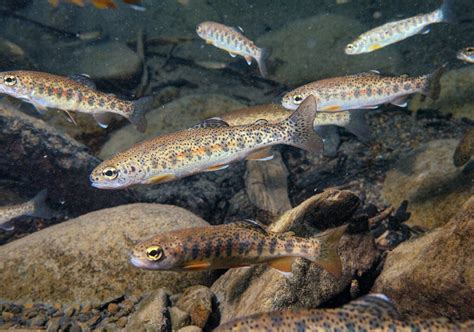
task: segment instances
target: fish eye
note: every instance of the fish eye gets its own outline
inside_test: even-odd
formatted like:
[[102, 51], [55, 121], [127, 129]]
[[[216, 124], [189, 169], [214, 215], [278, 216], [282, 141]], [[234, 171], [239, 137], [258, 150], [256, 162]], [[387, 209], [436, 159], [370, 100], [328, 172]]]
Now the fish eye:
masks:
[[16, 77], [11, 75], [8, 75], [4, 77], [4, 81], [5, 85], [10, 86], [16, 85], [17, 81]]
[[295, 95], [293, 98], [294, 103], [299, 104], [303, 101], [303, 96], [301, 95]]
[[102, 171], [102, 175], [110, 180], [111, 180], [115, 179], [118, 175], [118, 170], [114, 167], [107, 167]]
[[465, 49], [466, 51], [467, 52], [472, 53], [470, 52], [474, 52], [474, 47], [469, 47]]
[[354, 45], [352, 44], [348, 44], [346, 48], [349, 50], [353, 50], [354, 49]]
[[161, 247], [159, 246], [151, 246], [146, 249], [146, 255], [147, 259], [151, 261], [155, 261], [159, 260], [162, 256], [163, 255], [163, 251]]

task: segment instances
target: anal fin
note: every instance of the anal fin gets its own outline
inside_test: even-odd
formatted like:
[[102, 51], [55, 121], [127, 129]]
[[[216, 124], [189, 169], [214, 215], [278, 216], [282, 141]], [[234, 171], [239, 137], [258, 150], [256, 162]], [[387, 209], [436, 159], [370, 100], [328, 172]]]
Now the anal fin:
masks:
[[195, 271], [200, 270], [204, 270], [209, 268], [211, 264], [209, 263], [211, 262], [199, 261], [193, 261], [186, 263], [186, 264], [183, 269]]
[[271, 152], [271, 147], [264, 147], [253, 152], [246, 157], [246, 160], [252, 160], [265, 161], [272, 160], [274, 156], [273, 155]]
[[160, 174], [152, 177], [145, 181], [144, 183], [147, 184], [155, 184], [167, 182], [174, 180], [176, 177], [174, 174], [170, 173], [163, 173], [165, 174]]

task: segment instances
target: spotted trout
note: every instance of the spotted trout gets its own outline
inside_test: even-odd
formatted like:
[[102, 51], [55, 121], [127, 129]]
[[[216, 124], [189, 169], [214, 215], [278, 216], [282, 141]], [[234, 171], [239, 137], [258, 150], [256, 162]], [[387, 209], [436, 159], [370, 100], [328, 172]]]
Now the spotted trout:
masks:
[[356, 331], [361, 332], [365, 331], [394, 332], [416, 331], [420, 332], [449, 331], [474, 331], [474, 321], [454, 322], [445, 318], [427, 319], [404, 319], [386, 296], [381, 294], [370, 294], [349, 303], [340, 308], [330, 309], [312, 309], [286, 310], [257, 314], [236, 319], [221, 325], [212, 331], [246, 332], [257, 331], [277, 332], [300, 331]]
[[[95, 7], [99, 9], [115, 9], [118, 7], [113, 0], [47, 0], [52, 6], [57, 7], [60, 2], [70, 3], [82, 7], [89, 3]], [[132, 8], [136, 10], [143, 11], [144, 7], [142, 5], [142, 0], [121, 0]]]
[[264, 48], [260, 48], [255, 45], [255, 43], [243, 35], [241, 30], [218, 23], [214, 22], [203, 22], [197, 26], [196, 31], [199, 37], [205, 40], [209, 44], [226, 51], [233, 57], [237, 55], [243, 56], [249, 65], [251, 65], [253, 59], [255, 59], [259, 68], [260, 72], [263, 77], [267, 77], [267, 72], [265, 64], [265, 58], [267, 57], [268, 51]]
[[27, 202], [20, 204], [8, 206], [4, 206], [0, 207], [0, 229], [10, 231], [15, 228], [7, 223], [13, 219], [22, 216], [27, 216], [38, 217], [47, 219], [52, 217], [52, 212], [46, 205], [45, 201], [47, 197], [47, 190], [43, 190], [34, 197], [34, 198]]
[[227, 168], [230, 163], [244, 159], [251, 160], [265, 160], [270, 157], [269, 152], [272, 145], [283, 144], [290, 145], [312, 152], [316, 152], [322, 149], [322, 140], [314, 131], [312, 125], [316, 111], [316, 100], [310, 95], [290, 117], [278, 123], [274, 124], [264, 120], [258, 121], [250, 125], [232, 126], [221, 120], [205, 121], [192, 128], [169, 134], [164, 135], [142, 142], [98, 165], [89, 176], [92, 186], [102, 189], [114, 189], [123, 188], [136, 184], [151, 184], [167, 182], [205, 171], [214, 171]]
[[439, 98], [440, 88], [439, 81], [445, 67], [443, 66], [430, 74], [416, 77], [402, 76], [385, 76], [373, 71], [339, 77], [330, 78], [317, 81], [299, 87], [284, 95], [282, 99], [282, 105], [286, 108], [293, 110], [297, 108], [307, 96], [312, 95], [316, 97], [318, 104], [318, 111], [329, 112], [357, 109], [370, 109], [377, 108], [379, 105], [389, 103], [403, 107], [407, 106], [407, 99], [411, 94], [420, 93], [434, 99]]
[[39, 112], [43, 112], [49, 109], [58, 109], [64, 111], [70, 116], [70, 111], [80, 112], [93, 115], [101, 127], [107, 127], [110, 120], [107, 113], [111, 113], [120, 115], [128, 119], [139, 131], [144, 132], [146, 128], [146, 120], [144, 115], [147, 109], [151, 107], [152, 97], [147, 97], [134, 101], [128, 101], [120, 99], [112, 95], [101, 92], [95, 89], [95, 85], [86, 75], [79, 75], [68, 77], [59, 76], [47, 73], [30, 71], [9, 71], [11, 72], [0, 72], [0, 92], [33, 104]]
[[401, 20], [389, 22], [362, 34], [352, 42], [346, 46], [345, 53], [351, 55], [367, 53], [380, 49], [384, 47], [401, 41], [418, 34], [426, 34], [430, 32], [429, 25], [436, 23], [447, 22], [454, 22], [454, 16], [451, 10], [452, 6], [452, 0], [446, 0], [440, 8], [430, 13], [418, 15]]
[[341, 275], [341, 263], [337, 250], [339, 241], [346, 229], [347, 225], [336, 228], [308, 239], [294, 236], [287, 233], [281, 234], [269, 232], [256, 222], [247, 220], [222, 225], [182, 229], [159, 234], [135, 246], [130, 255], [130, 261], [134, 266], [145, 269], [158, 270], [187, 271], [209, 269], [221, 269], [254, 265], [265, 263], [283, 273], [291, 273], [293, 261], [299, 256], [319, 265], [338, 279]]

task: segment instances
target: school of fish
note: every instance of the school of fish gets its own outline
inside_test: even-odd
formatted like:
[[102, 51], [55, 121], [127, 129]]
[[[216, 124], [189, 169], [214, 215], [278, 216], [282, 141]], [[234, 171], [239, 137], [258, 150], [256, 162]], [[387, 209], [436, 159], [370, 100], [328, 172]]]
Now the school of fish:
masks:
[[[313, 81], [287, 92], [277, 104], [262, 104], [228, 112], [217, 117], [206, 119], [192, 127], [146, 140], [103, 161], [91, 171], [89, 179], [92, 186], [99, 189], [123, 189], [137, 185], [151, 185], [174, 181], [199, 173], [222, 170], [241, 160], [269, 160], [273, 158], [272, 149], [278, 145], [287, 145], [305, 150], [311, 154], [323, 153], [335, 157], [340, 140], [337, 127], [343, 128], [368, 145], [371, 139], [371, 132], [365, 118], [365, 113], [389, 103], [404, 108], [410, 95], [418, 93], [436, 100], [440, 94], [440, 79], [447, 65], [443, 65], [429, 74], [414, 77], [383, 75], [375, 70]], [[337, 279], [342, 277], [344, 269], [338, 251], [339, 242], [347, 229], [347, 224], [306, 238], [297, 236], [293, 233], [274, 233], [255, 221], [246, 220], [224, 224], [160, 232], [134, 245], [129, 254], [130, 263], [141, 270], [190, 271], [244, 267], [265, 264], [291, 278], [294, 260], [303, 259], [315, 264]], [[461, 323], [440, 319], [404, 319], [387, 297], [380, 294], [372, 294], [353, 301], [339, 308], [286, 310], [257, 314], [232, 320], [217, 327], [215, 331], [419, 331], [473, 331], [473, 321]], [[0, 93], [32, 104], [40, 113], [50, 109], [63, 110], [74, 123], [74, 112], [90, 114], [102, 128], [108, 128], [113, 113], [125, 118], [139, 131], [144, 132], [147, 126], [145, 113], [153, 107], [153, 96], [131, 101], [98, 90], [91, 78], [84, 74], [67, 77], [41, 72], [18, 70], [0, 72]], [[340, 51], [350, 55], [369, 53], [419, 34], [428, 33], [431, 24], [455, 21], [451, 0], [445, 0], [439, 8], [431, 12], [387, 23], [363, 33]], [[196, 27], [195, 33], [208, 44], [225, 51], [232, 57], [242, 56], [249, 66], [255, 61], [261, 76], [268, 78], [266, 61], [270, 52], [245, 36], [243, 29], [207, 20]], [[0, 230], [13, 231], [11, 221], [21, 216], [51, 218], [55, 215], [45, 202], [48, 193], [44, 190], [25, 203], [0, 207]], [[460, 142], [452, 159], [456, 167], [464, 166], [473, 156], [473, 130], [467, 130]], [[89, 5], [99, 9], [114, 9], [118, 7], [115, 0], [47, 0], [53, 7], [65, 2], [82, 7]], [[457, 59], [474, 64], [474, 47], [465, 47], [456, 54]], [[203, 69], [227, 69], [228, 64], [212, 61], [195, 61]], [[122, 0], [126, 4], [142, 12], [145, 8], [141, 0]]]

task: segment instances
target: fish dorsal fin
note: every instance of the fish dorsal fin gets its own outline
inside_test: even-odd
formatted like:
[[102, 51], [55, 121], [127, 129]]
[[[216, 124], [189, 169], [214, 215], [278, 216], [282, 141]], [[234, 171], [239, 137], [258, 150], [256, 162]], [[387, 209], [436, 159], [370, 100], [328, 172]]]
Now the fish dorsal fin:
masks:
[[351, 302], [342, 308], [372, 315], [382, 320], [385, 319], [398, 319], [402, 318], [395, 306], [388, 297], [382, 294], [369, 294]]
[[363, 72], [355, 75], [360, 76], [379, 76], [380, 74], [380, 72], [376, 70], [369, 70], [371, 71]]
[[85, 74], [74, 74], [69, 76], [70, 79], [86, 86], [92, 89], [96, 89], [96, 85], [91, 79], [89, 75]]
[[214, 117], [202, 121], [191, 127], [192, 130], [197, 129], [212, 128], [229, 127], [229, 124], [225, 121], [220, 118], [216, 117]]
[[269, 234], [268, 233], [265, 227], [265, 226], [254, 220], [248, 219], [243, 219], [245, 220], [238, 221], [234, 223], [236, 226], [245, 228], [249, 228], [260, 232], [265, 234]]
[[244, 33], [244, 29], [242, 27], [238, 26], [236, 27], [231, 27], [232, 30], [236, 32], [241, 34]]
[[258, 125], [264, 125], [269, 123], [269, 121], [265, 119], [260, 119], [254, 122], [256, 123], [253, 124]]

